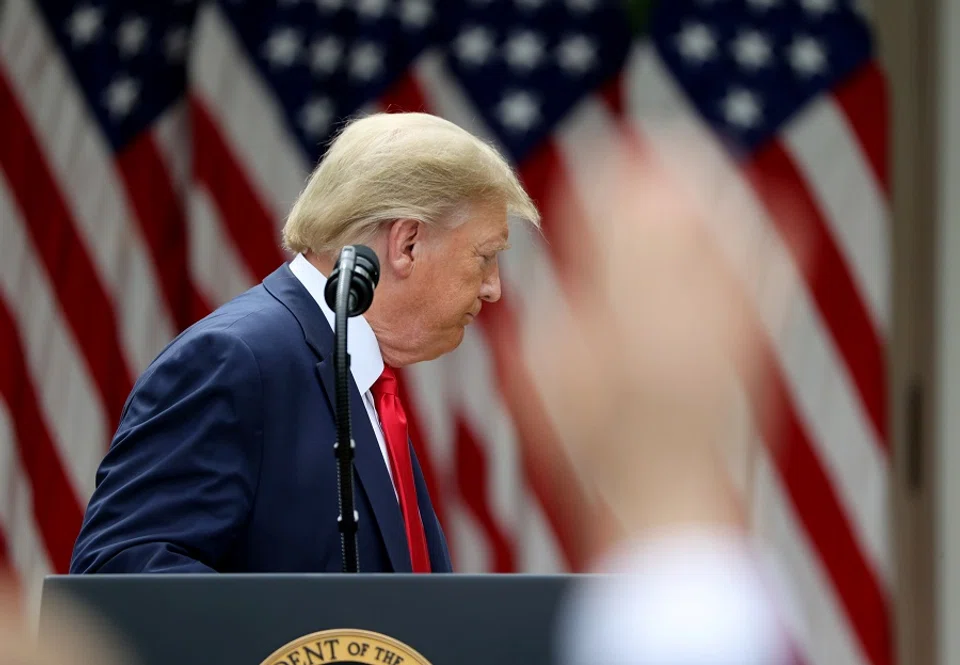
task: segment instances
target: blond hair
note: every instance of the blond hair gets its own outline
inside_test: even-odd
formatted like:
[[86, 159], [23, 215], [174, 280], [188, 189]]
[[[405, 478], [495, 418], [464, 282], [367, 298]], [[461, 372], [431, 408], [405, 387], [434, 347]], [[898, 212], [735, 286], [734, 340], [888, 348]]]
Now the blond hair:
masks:
[[508, 214], [539, 227], [539, 213], [507, 161], [492, 147], [451, 122], [425, 113], [377, 113], [348, 123], [331, 144], [325, 156], [314, 170], [288, 216], [283, 231], [284, 246], [295, 254], [309, 250], [321, 255], [333, 253], [348, 244], [368, 241], [384, 221], [409, 218], [436, 225], [448, 220], [451, 214], [463, 203], [493, 201], [506, 204]]

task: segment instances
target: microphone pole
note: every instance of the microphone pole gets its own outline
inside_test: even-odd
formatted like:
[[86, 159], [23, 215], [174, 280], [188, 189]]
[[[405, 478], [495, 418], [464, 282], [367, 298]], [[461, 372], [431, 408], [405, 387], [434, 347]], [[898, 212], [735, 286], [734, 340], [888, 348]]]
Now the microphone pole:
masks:
[[379, 263], [375, 253], [368, 246], [344, 246], [337, 264], [326, 284], [324, 298], [335, 314], [334, 334], [335, 406], [337, 439], [335, 447], [339, 501], [338, 529], [341, 535], [342, 557], [342, 572], [347, 573], [359, 573], [359, 560], [357, 542], [358, 514], [355, 508], [353, 468], [356, 444], [352, 437], [350, 406], [350, 360], [348, 352], [348, 317], [362, 314], [372, 303], [374, 289], [379, 279]]
[[338, 460], [338, 477], [340, 514], [338, 520], [342, 550], [342, 569], [344, 573], [359, 572], [359, 562], [357, 542], [358, 516], [354, 503], [353, 474], [353, 462], [355, 451], [355, 442], [352, 438], [349, 397], [349, 356], [347, 350], [347, 309], [351, 278], [355, 263], [355, 252], [351, 246], [341, 252], [341, 277], [337, 285], [335, 315], [335, 346], [334, 353], [337, 430], [337, 441], [335, 445], [335, 454]]

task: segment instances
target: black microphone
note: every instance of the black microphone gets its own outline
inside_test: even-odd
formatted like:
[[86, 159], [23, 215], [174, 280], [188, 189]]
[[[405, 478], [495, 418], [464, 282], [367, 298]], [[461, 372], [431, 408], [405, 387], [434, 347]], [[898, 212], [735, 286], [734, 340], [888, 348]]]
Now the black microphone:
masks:
[[374, 290], [379, 281], [380, 269], [378, 258], [375, 252], [365, 245], [348, 245], [342, 249], [340, 256], [327, 281], [324, 292], [325, 301], [332, 310], [336, 311], [336, 298], [340, 276], [345, 273], [350, 275], [347, 308], [347, 317], [353, 317], [362, 314], [370, 307], [374, 296]]
[[325, 301], [334, 313], [334, 339], [335, 404], [337, 440], [334, 449], [337, 465], [337, 477], [339, 504], [338, 528], [341, 534], [342, 570], [345, 574], [359, 572], [359, 554], [357, 544], [358, 514], [356, 510], [353, 486], [353, 466], [355, 446], [351, 430], [349, 368], [350, 364], [347, 339], [349, 318], [360, 315], [370, 307], [379, 278], [379, 261], [374, 251], [363, 245], [348, 245], [342, 249], [336, 265], [328, 279], [324, 292]]

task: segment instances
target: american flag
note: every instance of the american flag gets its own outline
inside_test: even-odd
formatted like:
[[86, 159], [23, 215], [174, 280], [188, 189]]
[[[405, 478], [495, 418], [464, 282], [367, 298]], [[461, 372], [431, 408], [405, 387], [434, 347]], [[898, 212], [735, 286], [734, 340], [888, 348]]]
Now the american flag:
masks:
[[[884, 359], [890, 309], [886, 92], [864, 6], [849, 0], [463, 0], [222, 0], [217, 1], [9, 0], [0, 4], [0, 511], [0, 551], [35, 610], [42, 575], [66, 570], [96, 469], [135, 377], [175, 333], [264, 277], [284, 260], [278, 229], [326, 140], [344, 117], [380, 110], [429, 110], [497, 144], [515, 164], [533, 198], [543, 203], [554, 186], [573, 192], [586, 211], [594, 205], [579, 156], [629, 135], [671, 160], [656, 128], [666, 120], [704, 138], [725, 200], [743, 207], [766, 242], [791, 260], [793, 247], [784, 237], [787, 216], [800, 220], [817, 253], [813, 265], [795, 263], [790, 278], [803, 288], [787, 335], [769, 334], [767, 352], [778, 370], [774, 394], [789, 415], [776, 431], [747, 430], [746, 437], [779, 444], [740, 464], [743, 495], [756, 531], [772, 544], [797, 599], [786, 619], [807, 665], [886, 665], [893, 661], [890, 622], [893, 575], [887, 502], [890, 460]], [[485, 311], [455, 354], [403, 372], [416, 444], [459, 571], [565, 571], [582, 569], [585, 559], [570, 519], [587, 500], [541, 411], [535, 408], [519, 349], [528, 343], [536, 304], [563, 298], [548, 214], [543, 237], [518, 231], [503, 259], [504, 301]], [[759, 298], [763, 284], [731, 260], [748, 293]]]

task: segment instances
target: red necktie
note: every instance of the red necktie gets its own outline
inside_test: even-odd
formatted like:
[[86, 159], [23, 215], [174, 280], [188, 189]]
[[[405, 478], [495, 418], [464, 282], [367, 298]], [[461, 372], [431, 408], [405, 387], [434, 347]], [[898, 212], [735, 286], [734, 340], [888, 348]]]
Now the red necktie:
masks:
[[430, 572], [431, 569], [425, 534], [418, 506], [408, 436], [406, 415], [398, 395], [398, 387], [396, 377], [392, 369], [385, 366], [383, 372], [371, 389], [375, 400], [391, 464], [393, 476], [405, 525], [413, 572]]

